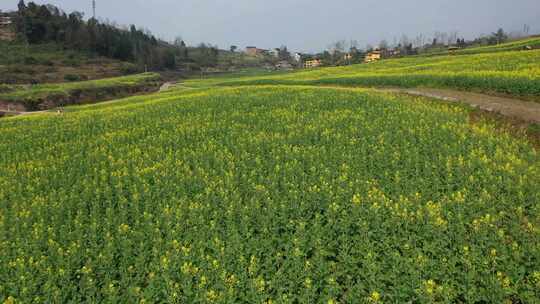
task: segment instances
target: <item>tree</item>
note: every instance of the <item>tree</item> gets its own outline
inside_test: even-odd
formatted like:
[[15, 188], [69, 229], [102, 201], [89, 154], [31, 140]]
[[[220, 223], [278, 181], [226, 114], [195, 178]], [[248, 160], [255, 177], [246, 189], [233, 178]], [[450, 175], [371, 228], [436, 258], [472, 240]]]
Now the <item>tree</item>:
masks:
[[181, 50], [181, 55], [183, 59], [189, 59], [189, 51], [187, 47], [184, 42], [183, 47]]
[[279, 50], [278, 56], [280, 60], [289, 60], [290, 58], [290, 54], [287, 48], [287, 46], [283, 45], [282, 45]]
[[492, 39], [493, 44], [498, 44], [503, 43], [508, 39], [508, 35], [506, 34], [502, 28], [499, 28], [497, 32], [492, 33], [491, 37]]
[[182, 47], [182, 45], [184, 42], [181, 36], [177, 36], [175, 39], [173, 45], [174, 43], [174, 46], [178, 47]]
[[383, 50], [388, 49], [389, 45], [387, 41], [386, 40], [382, 40], [379, 44], [379, 49]]
[[218, 61], [218, 59], [219, 51], [217, 47], [210, 44], [201, 43], [196, 49], [197, 53], [197, 54], [194, 59], [201, 67], [213, 67], [217, 65]]
[[524, 24], [523, 31], [523, 32], [526, 36], [529, 35], [530, 30], [530, 26], [528, 24]]
[[170, 49], [165, 49], [163, 52], [162, 59], [163, 57], [163, 66], [166, 68], [170, 69], [174, 69], [177, 67], [176, 62], [176, 58], [174, 50]]
[[446, 44], [451, 45], [457, 42], [458, 32], [454, 31], [455, 32], [450, 32], [448, 36], [448, 41], [447, 41], [448, 43]]
[[23, 13], [26, 9], [27, 8], [25, 3], [24, 0], [20, 0], [18, 4], [18, 11], [19, 13]]
[[239, 48], [235, 45], [231, 45], [230, 47], [230, 51], [233, 53]]
[[[156, 39], [149, 31], [137, 29], [133, 24], [128, 28], [120, 28], [114, 24], [101, 22], [92, 18], [85, 22], [83, 14], [79, 12], [65, 13], [53, 5], [39, 5], [33, 2], [26, 3], [22, 0], [18, 4], [19, 11], [14, 21], [18, 36], [28, 43], [41, 43], [54, 42], [68, 49], [80, 50], [96, 55], [133, 62], [141, 68], [147, 66], [152, 69], [175, 68], [178, 58], [187, 59], [187, 47], [180, 37], [172, 44]], [[217, 53], [213, 49], [212, 54]]]
[[344, 40], [340, 40], [335, 42], [330, 46], [330, 51], [335, 53], [338, 52], [344, 52], [344, 51], [346, 47], [346, 41]]
[[413, 47], [413, 44], [411, 43], [405, 45], [405, 53], [408, 55], [412, 55], [416, 52], [415, 51]]
[[407, 35], [403, 34], [401, 38], [399, 43], [403, 46], [406, 46], [410, 44], [410, 41]]

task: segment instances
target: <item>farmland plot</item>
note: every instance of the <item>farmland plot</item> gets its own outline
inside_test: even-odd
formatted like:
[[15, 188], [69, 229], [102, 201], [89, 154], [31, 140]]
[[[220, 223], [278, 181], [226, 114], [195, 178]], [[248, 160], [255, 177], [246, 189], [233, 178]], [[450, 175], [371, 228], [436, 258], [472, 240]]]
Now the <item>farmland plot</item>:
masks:
[[537, 151], [526, 141], [498, 131], [488, 121], [469, 125], [467, 109], [416, 98], [377, 93], [368, 90], [283, 86], [256, 86], [188, 90], [138, 97], [136, 101], [89, 106], [61, 115], [38, 115], [0, 120], [0, 290], [0, 302], [15, 303], [73, 302], [136, 303], [422, 303], [534, 303], [540, 296], [540, 169]]

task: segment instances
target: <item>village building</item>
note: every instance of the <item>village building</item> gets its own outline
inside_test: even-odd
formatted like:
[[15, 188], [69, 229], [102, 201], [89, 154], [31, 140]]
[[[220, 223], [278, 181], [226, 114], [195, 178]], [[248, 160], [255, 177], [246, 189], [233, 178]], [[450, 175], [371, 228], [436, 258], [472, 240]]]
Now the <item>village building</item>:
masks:
[[9, 15], [5, 14], [0, 14], [0, 40], [8, 41], [12, 41], [16, 38], [16, 34], [13, 27], [13, 20]]
[[309, 60], [306, 60], [304, 63], [304, 68], [308, 69], [309, 68], [314, 68], [322, 66], [322, 60], [320, 59], [313, 59]]
[[245, 53], [250, 56], [259, 56], [264, 55], [268, 53], [268, 50], [262, 49], [260, 49], [254, 46], [247, 46], [246, 49]]
[[366, 63], [368, 63], [380, 60], [382, 57], [381, 51], [379, 50], [374, 50], [376, 51], [368, 52], [366, 55], [364, 61]]
[[12, 24], [12, 22], [11, 17], [5, 16], [0, 16], [0, 26], [8, 26]]
[[279, 48], [275, 48], [271, 50], [270, 53], [273, 57], [278, 58], [279, 58], [281, 50]]
[[401, 55], [401, 51], [400, 48], [396, 47], [397, 48], [393, 48], [381, 50], [382, 52], [382, 58], [385, 58], [398, 57]]
[[298, 62], [296, 63], [301, 63], [303, 55], [302, 57], [302, 54], [297, 52], [298, 53], [295, 53], [293, 57], [294, 61]]

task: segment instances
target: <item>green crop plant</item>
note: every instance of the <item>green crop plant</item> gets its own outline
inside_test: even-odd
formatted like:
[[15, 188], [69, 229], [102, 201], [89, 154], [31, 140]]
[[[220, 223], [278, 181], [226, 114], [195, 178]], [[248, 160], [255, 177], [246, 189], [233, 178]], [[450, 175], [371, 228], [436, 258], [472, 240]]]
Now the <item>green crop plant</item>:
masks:
[[540, 297], [540, 170], [538, 152], [525, 140], [499, 131], [488, 120], [470, 124], [466, 108], [418, 98], [378, 93], [363, 89], [298, 86], [246, 86], [179, 89], [164, 93], [135, 97], [112, 103], [67, 108], [64, 114], [46, 113], [0, 120], [0, 303], [436, 303], [535, 303]]

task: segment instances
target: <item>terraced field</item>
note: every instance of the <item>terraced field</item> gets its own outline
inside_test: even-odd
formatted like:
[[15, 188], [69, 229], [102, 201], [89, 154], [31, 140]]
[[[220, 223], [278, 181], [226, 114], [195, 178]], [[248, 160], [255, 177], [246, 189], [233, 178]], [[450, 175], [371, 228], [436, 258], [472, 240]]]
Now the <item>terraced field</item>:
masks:
[[[497, 130], [489, 120], [470, 124], [468, 109], [424, 99], [378, 93], [362, 89], [303, 86], [265, 86], [211, 87], [209, 81], [190, 84], [200, 87], [136, 97], [104, 104], [67, 108], [65, 114], [41, 114], [0, 120], [0, 277], [0, 302], [11, 303], [117, 303], [533, 303], [540, 298], [540, 165], [537, 151], [525, 140]], [[323, 70], [311, 72], [324, 79]], [[343, 69], [352, 73], [361, 66]], [[292, 79], [307, 72], [281, 78]]]

